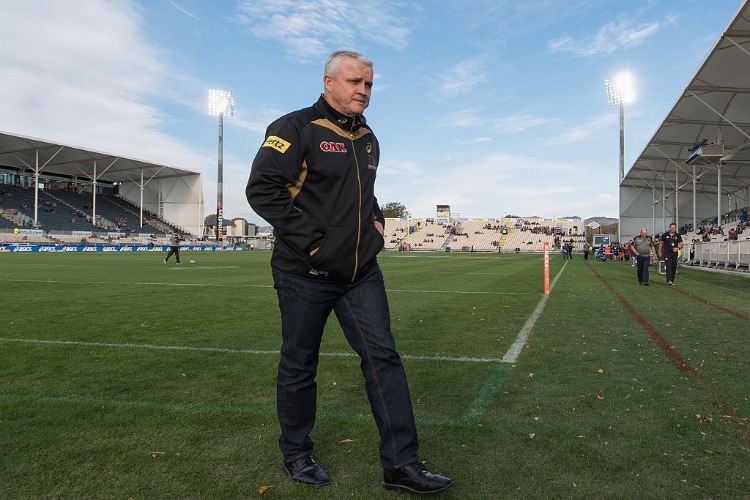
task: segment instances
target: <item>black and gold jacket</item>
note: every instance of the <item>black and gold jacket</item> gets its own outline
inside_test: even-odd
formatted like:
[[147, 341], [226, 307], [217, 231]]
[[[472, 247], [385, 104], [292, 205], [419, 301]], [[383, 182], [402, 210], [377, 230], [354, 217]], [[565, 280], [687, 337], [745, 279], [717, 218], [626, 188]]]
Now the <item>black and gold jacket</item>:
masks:
[[[274, 227], [275, 243], [271, 264], [275, 270], [319, 281], [349, 283], [357, 281], [376, 261], [376, 256], [384, 245], [384, 240], [374, 225], [375, 219], [384, 224], [384, 218], [374, 194], [374, 186], [379, 158], [379, 143], [363, 116], [352, 118], [337, 112], [322, 97], [312, 106], [287, 114], [268, 126], [265, 140], [255, 158], [246, 189], [246, 196], [253, 210]], [[308, 255], [313, 248], [319, 248], [313, 256]]]

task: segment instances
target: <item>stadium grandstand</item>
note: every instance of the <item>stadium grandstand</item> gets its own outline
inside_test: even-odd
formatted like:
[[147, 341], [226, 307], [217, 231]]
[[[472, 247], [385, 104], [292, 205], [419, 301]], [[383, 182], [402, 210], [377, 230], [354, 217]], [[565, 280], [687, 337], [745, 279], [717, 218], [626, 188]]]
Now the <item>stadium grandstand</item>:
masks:
[[140, 243], [149, 244], [167, 239], [169, 234], [177, 232], [192, 240], [202, 240], [205, 233], [201, 175], [197, 173], [178, 168], [7, 133], [0, 132], [0, 240], [7, 243], [15, 241], [40, 244], [81, 242], [90, 239], [131, 244]]
[[545, 242], [550, 244], [550, 248], [559, 250], [564, 242], [572, 243], [574, 251], [582, 252], [586, 241], [586, 228], [581, 218], [545, 219], [539, 217], [521, 218], [516, 217], [493, 219], [463, 219], [459, 217], [452, 217], [447, 220], [440, 220], [433, 218], [386, 219], [385, 232], [385, 249], [418, 252], [428, 251], [459, 252], [543, 252]]
[[[750, 121], [746, 118], [750, 103], [750, 1], [745, 1], [728, 26], [619, 185], [618, 245], [625, 245], [645, 227], [655, 236], [666, 231], [671, 222], [677, 223], [687, 247], [682, 256], [684, 263], [733, 270], [747, 270], [750, 265], [750, 232], [747, 228], [747, 212], [750, 205]], [[207, 235], [200, 173], [154, 163], [0, 132], [0, 241], [7, 243], [20, 239], [29, 243], [72, 243], [90, 238], [146, 244], [177, 231], [199, 241]], [[581, 218], [547, 219], [536, 217], [473, 219], [451, 213], [450, 205], [436, 205], [435, 218], [387, 219], [384, 240], [385, 250], [448, 252], [541, 252], [546, 242], [556, 251], [566, 242], [579, 254], [590, 241], [591, 230]]]
[[750, 235], [745, 220], [750, 201], [750, 123], [747, 112], [750, 107], [750, 2], [745, 1], [696, 73], [621, 182], [619, 188], [620, 240], [631, 240], [644, 226], [653, 234], [664, 233], [672, 221], [676, 223], [690, 249], [683, 258], [697, 265], [746, 270], [750, 261]]

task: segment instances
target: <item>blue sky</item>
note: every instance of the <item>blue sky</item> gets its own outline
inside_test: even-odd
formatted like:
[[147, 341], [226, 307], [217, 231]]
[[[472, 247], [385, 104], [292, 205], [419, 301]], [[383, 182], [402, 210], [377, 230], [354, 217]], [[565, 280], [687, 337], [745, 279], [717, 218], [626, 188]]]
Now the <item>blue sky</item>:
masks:
[[243, 197], [252, 159], [262, 141], [265, 127], [278, 116], [313, 103], [322, 90], [322, 66], [329, 52], [342, 48], [359, 50], [375, 62], [375, 83], [370, 107], [365, 114], [380, 140], [382, 153], [376, 190], [380, 202], [399, 201], [416, 217], [434, 217], [436, 204], [447, 204], [462, 217], [541, 216], [618, 216], [619, 109], [608, 106], [604, 80], [627, 70], [634, 76], [636, 100], [625, 108], [625, 169], [630, 167], [740, 7], [741, 0], [449, 0], [348, 2], [344, 0], [106, 0], [0, 0], [4, 23], [0, 36], [0, 130], [175, 166], [203, 172], [206, 214], [215, 212], [218, 118], [207, 114], [207, 89], [220, 88], [235, 93], [235, 115], [224, 119], [224, 215], [263, 224]]

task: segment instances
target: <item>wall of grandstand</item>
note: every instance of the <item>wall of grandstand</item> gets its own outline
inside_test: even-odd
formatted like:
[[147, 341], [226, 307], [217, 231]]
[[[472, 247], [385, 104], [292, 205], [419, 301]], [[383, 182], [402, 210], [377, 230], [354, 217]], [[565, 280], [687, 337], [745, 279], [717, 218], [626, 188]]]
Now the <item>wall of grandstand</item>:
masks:
[[144, 179], [121, 183], [119, 187], [119, 196], [144, 209], [154, 213], [160, 218], [170, 222], [184, 231], [193, 235], [202, 235], [204, 230], [204, 207], [202, 183], [200, 174], [160, 178], [152, 180]]

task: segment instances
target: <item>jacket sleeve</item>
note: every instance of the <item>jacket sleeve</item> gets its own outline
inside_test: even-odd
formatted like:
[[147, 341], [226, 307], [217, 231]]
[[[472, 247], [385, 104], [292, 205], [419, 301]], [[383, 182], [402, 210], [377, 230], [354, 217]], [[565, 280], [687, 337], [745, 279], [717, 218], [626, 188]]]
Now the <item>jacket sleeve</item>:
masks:
[[265, 140], [254, 159], [246, 190], [247, 200], [255, 212], [273, 226], [277, 238], [307, 254], [323, 236], [322, 231], [316, 231], [316, 226], [310, 219], [294, 202], [293, 190], [300, 187], [305, 175], [304, 162], [305, 147], [302, 141], [303, 135], [298, 126], [286, 118], [281, 118], [268, 127]]
[[377, 198], [375, 198], [373, 204], [373, 211], [374, 219], [380, 222], [385, 228], [385, 218], [383, 213], [378, 203]]

